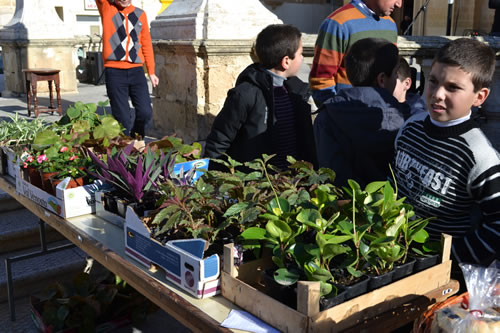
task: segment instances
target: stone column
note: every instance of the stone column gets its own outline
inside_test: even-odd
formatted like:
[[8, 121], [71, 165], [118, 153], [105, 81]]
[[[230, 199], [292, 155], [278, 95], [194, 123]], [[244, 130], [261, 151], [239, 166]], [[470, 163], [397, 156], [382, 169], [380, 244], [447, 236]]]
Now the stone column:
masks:
[[255, 37], [267, 25], [282, 22], [257, 0], [236, 1], [232, 0], [176, 0], [151, 23], [151, 32], [155, 49], [156, 72], [161, 82], [154, 92], [153, 109], [153, 119], [157, 136], [176, 134], [188, 143], [205, 140], [210, 130], [213, 119], [222, 107], [228, 90], [233, 87], [238, 74], [252, 62], [251, 51]]
[[[77, 85], [75, 71], [77, 60], [74, 50], [75, 41], [72, 29], [64, 24], [60, 19], [55, 10], [53, 0], [17, 0], [15, 13], [10, 22], [0, 29], [0, 43], [3, 55], [5, 79], [5, 90], [2, 92], [2, 96], [20, 95], [26, 92], [22, 68], [53, 68], [60, 69], [61, 91], [66, 92], [77, 92]], [[47, 85], [41, 83], [38, 91], [48, 91]]]

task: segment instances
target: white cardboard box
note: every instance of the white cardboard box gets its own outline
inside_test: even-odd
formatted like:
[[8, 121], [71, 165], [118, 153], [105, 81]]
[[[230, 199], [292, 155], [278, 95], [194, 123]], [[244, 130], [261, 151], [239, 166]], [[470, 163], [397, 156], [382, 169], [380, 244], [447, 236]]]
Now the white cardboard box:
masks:
[[102, 182], [98, 181], [92, 184], [69, 189], [64, 189], [70, 179], [68, 178], [59, 183], [56, 189], [56, 196], [49, 194], [21, 178], [19, 168], [16, 173], [16, 192], [28, 198], [48, 210], [64, 218], [68, 218], [88, 214], [95, 213], [95, 192], [102, 187]]
[[150, 237], [150, 233], [143, 223], [130, 206], [127, 210], [124, 232], [125, 238], [125, 250], [128, 255], [147, 267], [153, 263], [165, 270], [167, 279], [171, 281], [197, 298], [206, 298], [220, 293], [220, 263], [219, 256], [215, 254], [207, 258], [203, 258], [204, 250], [207, 242], [202, 239], [194, 239], [174, 240], [170, 241], [163, 245]]

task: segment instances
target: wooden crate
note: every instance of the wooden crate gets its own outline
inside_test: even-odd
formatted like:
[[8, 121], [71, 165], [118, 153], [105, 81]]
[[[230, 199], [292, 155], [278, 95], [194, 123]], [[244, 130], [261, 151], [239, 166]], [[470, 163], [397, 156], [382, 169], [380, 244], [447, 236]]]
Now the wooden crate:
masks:
[[291, 308], [268, 296], [258, 289], [258, 283], [262, 270], [272, 267], [272, 263], [268, 260], [259, 260], [238, 267], [234, 266], [232, 254], [232, 243], [226, 246], [224, 254], [224, 265], [221, 277], [222, 295], [232, 302], [283, 332], [298, 333], [308, 332], [312, 333], [329, 332], [338, 332], [352, 327], [423, 296], [440, 294], [444, 298], [448, 297], [457, 291], [458, 283], [450, 284], [451, 262], [450, 258], [451, 244], [451, 236], [443, 234], [443, 250], [441, 263], [430, 268], [412, 275], [323, 311], [319, 312], [319, 282], [298, 281], [297, 290], [297, 310]]

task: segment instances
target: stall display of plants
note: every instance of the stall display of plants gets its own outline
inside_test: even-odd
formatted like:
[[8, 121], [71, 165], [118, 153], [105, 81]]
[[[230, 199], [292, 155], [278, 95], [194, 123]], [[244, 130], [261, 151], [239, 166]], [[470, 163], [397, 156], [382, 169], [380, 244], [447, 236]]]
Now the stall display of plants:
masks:
[[[149, 143], [144, 147], [137, 147], [135, 141], [120, 150], [115, 146], [107, 148], [107, 153], [98, 156], [89, 149], [88, 153], [96, 169], [90, 173], [98, 179], [113, 186], [114, 190], [107, 197], [107, 201], [111, 197], [119, 201], [122, 207], [133, 203], [137, 213], [142, 216], [144, 211], [155, 208], [155, 203], [161, 194], [157, 191], [160, 185], [173, 175], [172, 169], [174, 164], [200, 158], [201, 146], [197, 143], [186, 145], [176, 138], [167, 138]], [[118, 209], [118, 205], [109, 204], [110, 207], [117, 207], [117, 213], [124, 216], [124, 209]]]
[[[413, 209], [410, 205], [404, 203], [404, 198], [397, 200], [397, 193], [389, 181], [369, 183], [364, 190], [354, 180], [348, 180], [348, 186], [341, 189], [327, 184], [318, 185], [313, 190], [308, 192], [309, 197], [307, 201], [291, 203], [284, 196], [276, 197], [269, 204], [266, 212], [258, 216], [268, 221], [263, 225], [247, 228], [241, 234], [242, 247], [251, 248], [269, 247], [272, 251], [272, 259], [275, 265], [274, 279], [278, 284], [286, 286], [294, 285], [298, 280], [320, 281], [323, 300], [337, 297], [330, 306], [364, 293], [369, 289], [377, 288], [392, 281], [392, 273], [396, 263], [401, 265], [406, 261], [412, 242], [423, 244], [429, 240], [424, 228], [431, 219], [415, 219]], [[337, 296], [345, 292], [341, 298]]]

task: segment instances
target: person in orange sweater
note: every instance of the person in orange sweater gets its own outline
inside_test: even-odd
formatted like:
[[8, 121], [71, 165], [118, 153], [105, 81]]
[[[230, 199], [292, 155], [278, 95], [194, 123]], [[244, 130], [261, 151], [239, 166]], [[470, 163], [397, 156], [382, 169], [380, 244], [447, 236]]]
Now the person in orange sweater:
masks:
[[[154, 55], [147, 17], [143, 10], [132, 5], [132, 0], [96, 0], [103, 27], [103, 58], [105, 70], [106, 87], [111, 106], [113, 116], [125, 127], [125, 134], [133, 136], [139, 135], [144, 138], [146, 124], [151, 120], [152, 116], [151, 100], [147, 83], [143, 68], [145, 62], [153, 87], [158, 86], [159, 80], [155, 73]], [[135, 121], [130, 110], [129, 103], [129, 96], [135, 109]]]

